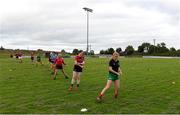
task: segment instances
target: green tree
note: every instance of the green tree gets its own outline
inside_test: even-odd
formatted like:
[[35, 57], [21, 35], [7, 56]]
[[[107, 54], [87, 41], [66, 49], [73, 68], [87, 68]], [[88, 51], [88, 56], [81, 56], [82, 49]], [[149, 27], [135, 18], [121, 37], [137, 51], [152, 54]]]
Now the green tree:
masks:
[[105, 51], [104, 50], [100, 50], [100, 54], [105, 54]]
[[157, 45], [157, 52], [160, 53], [165, 53], [169, 52], [169, 49], [167, 48], [165, 43], [163, 42]]
[[108, 54], [108, 50], [105, 50], [104, 54]]
[[126, 47], [125, 51], [127, 55], [132, 55], [134, 52], [134, 50], [133, 46], [130, 45]]
[[107, 52], [109, 52], [106, 54], [112, 54], [116, 51], [112, 48], [108, 48]]
[[5, 47], [4, 49], [2, 45], [0, 48], [0, 50], [5, 50]]
[[145, 43], [147, 42], [143, 43], [139, 46], [138, 47], [138, 51], [139, 53], [143, 53], [145, 49], [146, 49], [148, 52], [151, 45], [150, 43]]
[[42, 49], [37, 49], [37, 53], [40, 55], [42, 55], [43, 51]]
[[138, 51], [139, 53], [143, 53], [144, 52], [144, 48], [141, 44], [141, 46], [138, 46]]
[[62, 56], [63, 55], [67, 54], [66, 53], [66, 52], [63, 48], [61, 51]]
[[160, 45], [162, 46], [160, 47], [166, 47], [166, 45], [163, 41]]
[[156, 52], [157, 51], [157, 47], [153, 45], [150, 45], [148, 52], [148, 54], [152, 54]]
[[170, 50], [170, 52], [175, 52], [177, 50], [173, 47], [171, 47]]

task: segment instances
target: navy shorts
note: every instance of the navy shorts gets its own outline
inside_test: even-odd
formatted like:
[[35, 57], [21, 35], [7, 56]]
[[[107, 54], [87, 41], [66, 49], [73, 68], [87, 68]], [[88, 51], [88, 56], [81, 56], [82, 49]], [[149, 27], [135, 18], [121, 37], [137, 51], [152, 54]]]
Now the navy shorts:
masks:
[[73, 71], [78, 72], [82, 72], [82, 68], [80, 66], [76, 65], [74, 65]]
[[63, 66], [61, 65], [56, 65], [56, 69], [63, 69]]

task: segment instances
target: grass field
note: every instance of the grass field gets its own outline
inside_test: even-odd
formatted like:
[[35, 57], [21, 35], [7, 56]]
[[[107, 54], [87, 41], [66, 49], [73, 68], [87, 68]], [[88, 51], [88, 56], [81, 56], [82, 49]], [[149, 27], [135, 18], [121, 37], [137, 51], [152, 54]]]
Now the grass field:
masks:
[[[61, 113], [66, 113], [64, 114], [73, 113], [80, 113], [81, 108], [86, 108], [89, 110], [84, 113], [154, 113], [180, 113], [180, 59], [153, 59], [131, 58], [121, 58], [120, 60], [123, 72], [123, 76], [121, 77], [121, 81], [120, 94], [117, 100], [113, 98], [113, 86], [108, 90], [105, 95], [102, 103], [96, 103], [95, 99], [104, 86], [106, 82], [107, 70], [108, 59], [86, 59], [86, 66], [82, 75], [80, 87], [78, 91], [69, 92], [68, 89], [71, 79], [64, 79], [62, 73], [59, 73], [56, 80], [51, 80], [51, 76], [48, 65], [47, 59], [42, 60], [47, 64], [45, 65], [36, 67], [35, 65], [31, 64], [29, 59], [25, 59], [22, 64], [16, 62], [15, 59], [10, 59], [0, 58], [0, 113]], [[64, 70], [69, 74], [70, 78], [72, 75], [73, 60], [71, 59], [65, 59], [67, 65]], [[176, 84], [172, 84], [173, 81]]]

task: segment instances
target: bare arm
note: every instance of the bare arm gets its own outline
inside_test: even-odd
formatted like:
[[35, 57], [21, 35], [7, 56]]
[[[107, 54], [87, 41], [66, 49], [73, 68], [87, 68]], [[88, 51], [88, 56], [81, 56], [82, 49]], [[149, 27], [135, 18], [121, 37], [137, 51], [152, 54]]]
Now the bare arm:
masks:
[[67, 64], [65, 63], [63, 59], [62, 63], [65, 65]]
[[75, 60], [75, 65], [77, 65], [81, 67], [82, 68], [83, 68], [84, 62], [84, 60], [82, 64], [81, 62], [81, 64], [76, 61]]
[[120, 74], [121, 75], [122, 75], [122, 71], [120, 67], [119, 67], [118, 71]]
[[114, 71], [110, 65], [109, 67], [109, 71], [119, 76], [120, 75], [119, 72]]

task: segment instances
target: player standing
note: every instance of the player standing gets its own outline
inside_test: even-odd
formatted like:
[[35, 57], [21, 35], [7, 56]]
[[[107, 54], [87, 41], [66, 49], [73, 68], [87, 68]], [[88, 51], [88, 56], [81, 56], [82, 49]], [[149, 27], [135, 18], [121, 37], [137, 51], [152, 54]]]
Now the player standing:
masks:
[[33, 52], [31, 52], [31, 62], [34, 62], [35, 53]]
[[73, 85], [75, 84], [76, 81], [77, 87], [75, 88], [78, 88], [80, 83], [80, 76], [81, 74], [85, 63], [84, 58], [84, 52], [80, 52], [76, 57], [75, 55], [74, 67], [73, 72], [73, 76], [71, 82], [71, 84], [69, 89], [70, 91], [73, 89]]
[[61, 70], [66, 79], [68, 79], [68, 77], [66, 73], [64, 72], [63, 65], [67, 65], [66, 64], [64, 61], [64, 59], [63, 59], [61, 54], [59, 54], [55, 61], [55, 67], [53, 79], [54, 79], [55, 81], [58, 70]]

